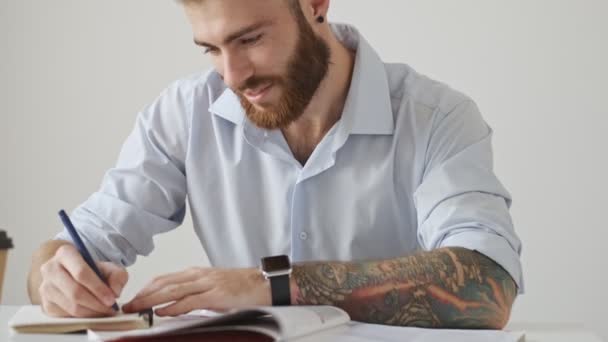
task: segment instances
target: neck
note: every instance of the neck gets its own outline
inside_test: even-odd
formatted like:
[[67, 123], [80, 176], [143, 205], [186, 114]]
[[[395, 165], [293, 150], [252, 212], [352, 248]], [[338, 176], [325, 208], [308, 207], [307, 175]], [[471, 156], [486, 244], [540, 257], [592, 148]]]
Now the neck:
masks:
[[304, 164], [316, 146], [339, 119], [340, 119], [349, 90], [355, 60], [354, 53], [341, 44], [330, 29], [327, 39], [332, 55], [327, 75], [321, 83], [311, 101], [300, 118], [282, 130], [283, 134], [296, 158]]

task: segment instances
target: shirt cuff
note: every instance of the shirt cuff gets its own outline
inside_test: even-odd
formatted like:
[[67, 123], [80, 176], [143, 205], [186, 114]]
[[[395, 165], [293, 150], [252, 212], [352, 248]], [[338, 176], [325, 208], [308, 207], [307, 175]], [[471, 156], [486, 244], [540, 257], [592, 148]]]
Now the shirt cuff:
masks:
[[518, 293], [523, 295], [524, 291], [523, 273], [519, 253], [513, 249], [506, 239], [499, 235], [494, 234], [477, 230], [471, 230], [457, 233], [444, 238], [439, 247], [461, 247], [476, 251], [483, 254], [491, 259], [504, 268], [511, 276], [518, 286]]

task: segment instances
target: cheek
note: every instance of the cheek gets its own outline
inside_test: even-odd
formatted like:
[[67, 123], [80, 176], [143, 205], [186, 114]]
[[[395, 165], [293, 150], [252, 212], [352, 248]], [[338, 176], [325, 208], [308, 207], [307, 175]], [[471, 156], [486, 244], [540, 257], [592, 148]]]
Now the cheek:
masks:
[[261, 46], [250, 50], [249, 57], [255, 69], [255, 74], [261, 76], [285, 76], [289, 60], [289, 57], [283, 49], [276, 47], [270, 41]]

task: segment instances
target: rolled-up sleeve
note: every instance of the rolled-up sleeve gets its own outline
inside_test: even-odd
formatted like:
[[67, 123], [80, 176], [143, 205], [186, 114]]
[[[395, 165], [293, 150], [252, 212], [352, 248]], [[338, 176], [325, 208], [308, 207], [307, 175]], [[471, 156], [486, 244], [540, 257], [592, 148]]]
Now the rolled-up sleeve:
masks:
[[517, 283], [520, 293], [523, 293], [523, 279], [520, 259], [521, 243], [515, 232], [509, 210], [511, 203], [511, 196], [494, 174], [491, 140], [492, 132], [481, 116], [474, 102], [467, 100], [457, 105], [446, 114], [438, 115], [429, 139], [422, 182], [415, 191], [414, 197], [418, 219], [418, 239], [423, 248], [427, 250], [443, 247], [462, 247], [477, 251], [491, 258], [505, 269]]
[[[73, 211], [71, 217], [83, 240], [96, 259], [110, 261], [127, 266], [135, 262], [137, 255], [147, 255], [154, 249], [153, 236], [173, 229], [181, 224], [185, 215], [186, 183], [184, 161], [187, 150], [189, 97], [175, 84], [162, 93], [160, 97], [151, 105], [138, 114], [134, 128], [124, 144], [116, 165], [105, 174], [101, 187], [82, 204]], [[54, 238], [58, 239], [71, 240], [69, 234], [64, 230]]]

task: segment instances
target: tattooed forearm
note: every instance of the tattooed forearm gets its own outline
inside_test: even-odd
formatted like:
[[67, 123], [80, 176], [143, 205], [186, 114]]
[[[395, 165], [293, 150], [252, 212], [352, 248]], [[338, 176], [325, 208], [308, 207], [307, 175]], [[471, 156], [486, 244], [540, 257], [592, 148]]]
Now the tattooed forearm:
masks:
[[294, 265], [292, 277], [292, 290], [294, 303], [314, 305], [322, 304], [339, 306], [347, 311], [354, 320], [372, 323], [395, 325], [443, 328], [479, 328], [500, 329], [504, 327], [509, 319], [511, 307], [517, 292], [517, 288], [513, 280], [506, 271], [490, 259], [479, 253], [462, 248], [442, 248], [405, 257], [381, 261], [344, 263], [340, 262], [320, 262]]

